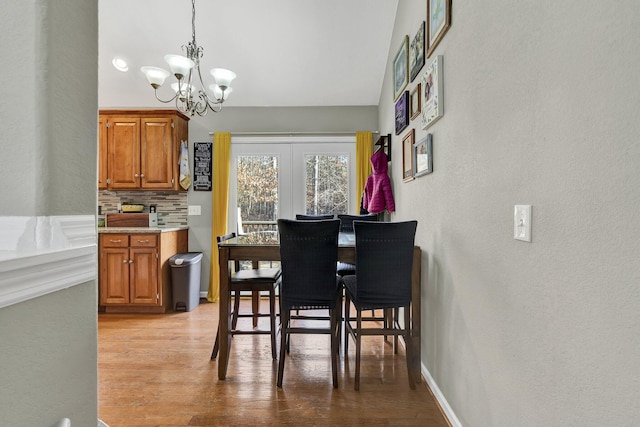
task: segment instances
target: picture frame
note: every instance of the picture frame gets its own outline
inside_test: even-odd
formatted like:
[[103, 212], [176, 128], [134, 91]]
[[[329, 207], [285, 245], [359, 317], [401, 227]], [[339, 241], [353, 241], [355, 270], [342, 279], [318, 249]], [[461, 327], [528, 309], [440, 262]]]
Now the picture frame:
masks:
[[409, 92], [405, 90], [398, 100], [395, 105], [395, 132], [397, 136], [408, 126], [409, 122]]
[[410, 181], [414, 179], [413, 156], [413, 149], [415, 134], [415, 129], [411, 129], [403, 139], [403, 181], [406, 182]]
[[393, 65], [393, 98], [395, 102], [398, 99], [407, 85], [409, 80], [408, 59], [408, 36], [405, 35], [401, 45], [394, 58]]
[[422, 129], [426, 129], [432, 125], [443, 116], [444, 112], [443, 85], [443, 55], [438, 55], [429, 63], [421, 80], [421, 98], [422, 102], [421, 109], [421, 123]]
[[413, 148], [414, 177], [419, 177], [433, 172], [433, 157], [432, 138], [432, 134], [427, 134], [427, 136], [415, 144]]
[[412, 120], [419, 116], [421, 111], [421, 83], [418, 83], [410, 93], [410, 98], [409, 102], [410, 106], [410, 119]]
[[451, 25], [451, 14], [452, 0], [427, 0], [427, 27], [426, 31], [427, 51], [427, 58], [429, 58], [450, 27]]
[[409, 52], [410, 81], [413, 81], [425, 64], [425, 21], [422, 22], [416, 34], [412, 40], [410, 45]]

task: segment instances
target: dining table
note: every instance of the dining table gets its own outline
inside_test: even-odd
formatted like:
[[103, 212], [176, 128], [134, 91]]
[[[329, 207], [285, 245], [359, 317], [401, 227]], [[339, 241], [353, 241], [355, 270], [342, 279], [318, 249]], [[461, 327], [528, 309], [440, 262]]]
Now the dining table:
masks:
[[[280, 250], [277, 232], [257, 232], [239, 236], [218, 243], [220, 275], [219, 280], [219, 341], [218, 374], [219, 380], [224, 380], [226, 376], [229, 358], [230, 342], [230, 323], [231, 301], [229, 287], [231, 271], [229, 267], [229, 261], [255, 261], [259, 262], [270, 261], [280, 261]], [[413, 255], [411, 301], [411, 334], [413, 353], [411, 370], [416, 382], [420, 382], [421, 377], [420, 368], [421, 361], [420, 356], [421, 341], [420, 337], [421, 313], [421, 250], [419, 246], [414, 246]], [[354, 233], [344, 233], [340, 232], [338, 242], [338, 261], [350, 263], [355, 263], [356, 242]], [[390, 264], [389, 268], [394, 268]]]

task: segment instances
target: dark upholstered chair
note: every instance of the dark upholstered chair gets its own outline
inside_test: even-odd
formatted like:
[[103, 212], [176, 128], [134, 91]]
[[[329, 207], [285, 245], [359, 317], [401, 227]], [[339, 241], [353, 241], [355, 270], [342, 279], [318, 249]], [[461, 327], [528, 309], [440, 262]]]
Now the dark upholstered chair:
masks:
[[296, 220], [324, 220], [333, 219], [336, 217], [332, 214], [310, 215], [306, 214], [296, 214]]
[[[413, 343], [411, 333], [411, 292], [414, 243], [417, 221], [397, 222], [368, 222], [354, 221], [356, 245], [356, 253], [357, 275], [343, 276], [345, 291], [345, 355], [348, 354], [349, 336], [353, 337], [356, 343], [355, 390], [359, 390], [360, 378], [361, 340], [364, 335], [402, 336], [405, 340], [407, 368], [410, 388], [414, 390], [415, 384], [411, 372], [413, 349]], [[362, 311], [372, 309], [394, 310], [395, 315], [390, 324], [375, 322], [372, 327], [363, 327], [363, 322]], [[399, 307], [404, 309], [404, 321], [402, 326], [397, 315]], [[356, 317], [351, 319], [350, 312], [351, 302], [356, 310]]]
[[[234, 307], [230, 314], [231, 320], [230, 338], [235, 335], [248, 334], [271, 334], [271, 339], [272, 355], [273, 359], [277, 359], [277, 352], [276, 337], [277, 333], [276, 320], [277, 315], [275, 305], [276, 298], [275, 291], [276, 282], [279, 277], [281, 272], [279, 268], [259, 268], [255, 261], [252, 269], [239, 270], [239, 261], [235, 261], [235, 272], [230, 272], [229, 291], [233, 293], [234, 297]], [[241, 293], [243, 291], [249, 291], [252, 295], [252, 313], [240, 313], [239, 309]], [[260, 292], [269, 292], [269, 313], [260, 313], [258, 310], [259, 304]], [[253, 318], [253, 329], [237, 330], [237, 324], [238, 318]], [[270, 330], [256, 329], [258, 317], [270, 317]], [[219, 347], [219, 338], [220, 330], [218, 329], [211, 359], [216, 359]], [[236, 237], [235, 232], [227, 235], [217, 237], [217, 243]]]
[[[377, 221], [378, 217], [377, 214], [360, 215], [356, 215], [338, 214], [337, 216], [341, 223], [340, 228], [340, 232], [353, 233], [353, 223], [355, 220], [362, 221]], [[355, 264], [342, 262], [339, 262], [337, 268], [337, 272], [340, 276], [351, 275], [356, 275], [356, 268]]]
[[[338, 246], [339, 220], [304, 221], [280, 219], [278, 223], [282, 274], [278, 281], [280, 296], [281, 342], [277, 386], [282, 387], [285, 358], [291, 334], [313, 333], [330, 335], [333, 387], [338, 388], [337, 364], [339, 339], [338, 330], [341, 308], [341, 279], [336, 273], [338, 254]], [[299, 321], [291, 318], [291, 310], [321, 310], [328, 309], [330, 318], [321, 321], [330, 325], [323, 327], [311, 327], [310, 320]]]

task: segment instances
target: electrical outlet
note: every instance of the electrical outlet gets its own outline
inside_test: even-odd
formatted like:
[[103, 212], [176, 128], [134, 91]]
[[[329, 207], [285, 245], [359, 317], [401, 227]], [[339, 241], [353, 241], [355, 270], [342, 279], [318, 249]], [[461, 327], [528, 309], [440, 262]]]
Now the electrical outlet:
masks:
[[532, 205], [514, 205], [514, 239], [529, 242], [531, 242], [531, 221]]
[[188, 215], [201, 215], [201, 206], [199, 205], [189, 205], [188, 208]]

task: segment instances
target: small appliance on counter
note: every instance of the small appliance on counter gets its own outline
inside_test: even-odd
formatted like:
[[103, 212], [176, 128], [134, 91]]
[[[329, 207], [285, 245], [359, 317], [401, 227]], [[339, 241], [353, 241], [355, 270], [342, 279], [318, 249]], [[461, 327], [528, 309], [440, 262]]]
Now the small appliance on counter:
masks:
[[114, 213], [106, 215], [106, 227], [158, 227], [157, 213]]

